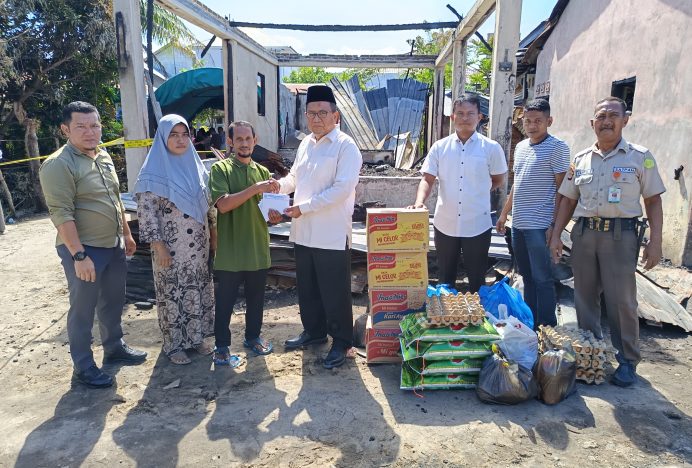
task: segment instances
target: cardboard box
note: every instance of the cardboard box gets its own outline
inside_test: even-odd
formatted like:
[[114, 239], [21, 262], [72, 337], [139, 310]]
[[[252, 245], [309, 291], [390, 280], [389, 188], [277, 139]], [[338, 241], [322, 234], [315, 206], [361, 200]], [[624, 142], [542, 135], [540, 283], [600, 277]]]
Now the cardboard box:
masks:
[[423, 288], [427, 287], [428, 279], [427, 252], [370, 252], [367, 254], [368, 276], [368, 284], [370, 288], [397, 287], [418, 287]]
[[397, 252], [406, 251], [410, 252], [423, 251], [429, 251], [429, 215], [427, 209], [416, 209], [410, 210], [401, 208], [397, 209], [393, 208], [367, 209], [366, 225], [367, 239], [367, 252]]
[[398, 337], [400, 333], [400, 329], [377, 329], [372, 327], [370, 316], [366, 325], [366, 360], [368, 364], [381, 363], [400, 363], [402, 359], [400, 345]]
[[393, 329], [398, 327], [398, 324], [402, 318], [411, 313], [421, 311], [425, 309], [426, 297], [426, 288], [407, 288], [403, 287], [393, 288], [372, 288], [368, 291], [369, 305], [369, 311], [373, 328], [386, 328]]

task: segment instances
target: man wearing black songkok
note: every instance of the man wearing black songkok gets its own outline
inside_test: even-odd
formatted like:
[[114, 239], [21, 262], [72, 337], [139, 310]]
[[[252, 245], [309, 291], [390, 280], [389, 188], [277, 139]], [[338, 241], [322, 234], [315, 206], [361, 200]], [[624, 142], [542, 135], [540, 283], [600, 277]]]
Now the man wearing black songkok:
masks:
[[300, 314], [304, 330], [300, 335], [284, 342], [288, 350], [326, 342], [329, 334], [333, 339], [332, 346], [323, 363], [325, 368], [338, 367], [344, 363], [347, 351], [352, 345], [353, 331], [350, 264], [351, 220], [353, 212], [356, 187], [362, 162], [361, 153], [352, 138], [338, 129], [339, 115], [333, 93], [329, 86], [317, 85], [308, 88], [306, 112], [308, 127], [312, 133], [302, 141], [289, 175], [280, 180], [281, 193], [294, 193], [294, 203], [285, 212], [292, 220], [290, 240], [294, 242]]

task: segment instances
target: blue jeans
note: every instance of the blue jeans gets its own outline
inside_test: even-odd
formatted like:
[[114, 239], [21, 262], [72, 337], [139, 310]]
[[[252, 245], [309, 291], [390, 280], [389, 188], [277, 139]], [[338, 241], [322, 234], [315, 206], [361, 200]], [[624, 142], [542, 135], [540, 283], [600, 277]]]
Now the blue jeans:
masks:
[[556, 306], [556, 295], [551, 267], [551, 258], [545, 236], [547, 229], [522, 229], [512, 228], [512, 245], [519, 272], [523, 276], [524, 288], [524, 300], [533, 312], [534, 320], [534, 326], [537, 330], [538, 325], [549, 325], [553, 326], [557, 324], [555, 312]]

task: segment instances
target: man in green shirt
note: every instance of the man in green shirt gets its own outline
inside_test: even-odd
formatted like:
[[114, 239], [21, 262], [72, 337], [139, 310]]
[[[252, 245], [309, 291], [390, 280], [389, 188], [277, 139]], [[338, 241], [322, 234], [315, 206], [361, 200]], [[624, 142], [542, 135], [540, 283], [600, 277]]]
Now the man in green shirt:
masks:
[[40, 180], [51, 218], [58, 231], [56, 247], [66, 274], [70, 298], [67, 325], [71, 357], [74, 364], [73, 380], [91, 387], [110, 387], [114, 379], [98, 368], [94, 360], [91, 345], [94, 315], [98, 315], [101, 340], [104, 351], [104, 364], [116, 363], [139, 364], [145, 360], [147, 353], [130, 348], [122, 341], [121, 315], [125, 302], [126, 256], [134, 253], [136, 246], [125, 218], [119, 191], [119, 181], [109, 154], [98, 147], [102, 133], [99, 113], [94, 106], [77, 100], [64, 107], [61, 129], [68, 138], [68, 143], [46, 159], [40, 170]]
[[[215, 163], [211, 168], [210, 181], [211, 194], [218, 212], [217, 227], [217, 249], [214, 262], [215, 273], [218, 280], [218, 290], [216, 294], [215, 330], [216, 348], [214, 354], [214, 364], [236, 367], [241, 363], [239, 356], [230, 354], [230, 320], [240, 285], [243, 283], [247, 307], [245, 317], [246, 324], [244, 346], [259, 355], [271, 354], [273, 348], [270, 342], [260, 337], [263, 315], [264, 297], [267, 273], [270, 266], [269, 239], [268, 226], [258, 206], [262, 193], [278, 192], [278, 182], [272, 179], [268, 170], [250, 159], [257, 141], [254, 129], [250, 123], [241, 121], [231, 123], [228, 131], [227, 146], [233, 148], [234, 157]], [[275, 223], [281, 221], [281, 215], [274, 210], [270, 215], [270, 222]]]

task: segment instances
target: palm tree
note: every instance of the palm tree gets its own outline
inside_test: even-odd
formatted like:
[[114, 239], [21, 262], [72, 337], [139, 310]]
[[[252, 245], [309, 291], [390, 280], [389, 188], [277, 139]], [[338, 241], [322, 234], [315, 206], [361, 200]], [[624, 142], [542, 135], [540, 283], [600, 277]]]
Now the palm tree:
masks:
[[140, 12], [143, 36], [146, 35], [147, 15], [147, 3], [150, 1], [153, 3], [153, 30], [152, 39], [162, 44], [174, 41], [184, 44], [188, 44], [197, 41], [192, 33], [181, 19], [172, 12], [158, 5], [152, 0], [140, 0]]

